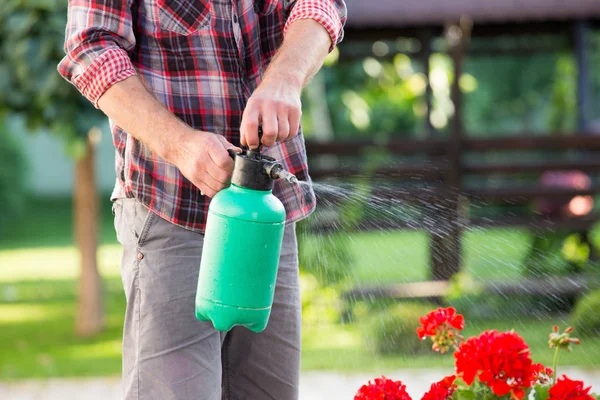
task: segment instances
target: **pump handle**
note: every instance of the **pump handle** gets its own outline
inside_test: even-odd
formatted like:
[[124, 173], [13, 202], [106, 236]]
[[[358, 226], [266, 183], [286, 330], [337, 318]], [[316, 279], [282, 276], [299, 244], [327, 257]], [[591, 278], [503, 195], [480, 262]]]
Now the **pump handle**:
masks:
[[[262, 148], [262, 140], [263, 134], [262, 125], [259, 125], [258, 128], [258, 132], [259, 146], [253, 151], [257, 151], [260, 152]], [[251, 150], [248, 145], [247, 147], [246, 145], [246, 150], [250, 151]]]
[[[262, 127], [260, 124], [258, 127], [258, 131], [259, 145], [257, 149], [256, 150], [252, 150], [248, 147], [247, 146], [243, 149], [246, 151], [253, 151], [258, 152], [260, 153], [262, 146], [261, 139], [262, 141], [263, 132]], [[244, 150], [241, 154], [233, 149], [229, 149], [227, 150], [228, 152], [230, 157], [235, 160], [236, 155], [243, 154], [244, 154]]]
[[234, 160], [237, 155], [242, 154], [231, 148], [229, 149], [227, 149], [227, 151], [230, 157]]

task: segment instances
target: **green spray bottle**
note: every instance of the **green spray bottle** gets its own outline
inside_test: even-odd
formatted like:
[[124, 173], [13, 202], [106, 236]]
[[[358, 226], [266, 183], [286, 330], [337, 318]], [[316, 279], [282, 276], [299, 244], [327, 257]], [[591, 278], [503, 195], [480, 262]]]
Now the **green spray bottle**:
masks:
[[282, 202], [272, 194], [274, 180], [281, 178], [296, 184], [297, 179], [272, 158], [262, 155], [259, 149], [240, 152], [229, 150], [235, 164], [230, 187], [218, 192], [210, 203], [206, 226], [195, 305], [196, 318], [202, 321], [211, 321], [216, 330], [227, 331], [238, 324], [256, 332], [263, 331], [267, 325], [271, 310], [275, 288], [286, 214]]

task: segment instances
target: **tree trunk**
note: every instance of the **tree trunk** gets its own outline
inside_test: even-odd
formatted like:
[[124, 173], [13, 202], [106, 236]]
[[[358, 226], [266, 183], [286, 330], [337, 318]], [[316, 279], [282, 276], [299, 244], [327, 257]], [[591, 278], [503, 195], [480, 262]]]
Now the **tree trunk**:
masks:
[[471, 21], [467, 18], [461, 18], [459, 22], [448, 26], [445, 35], [450, 47], [450, 54], [453, 62], [454, 74], [451, 90], [451, 99], [454, 106], [454, 114], [450, 131], [451, 135], [448, 146], [448, 157], [451, 167], [445, 178], [445, 184], [448, 190], [444, 198], [439, 201], [441, 208], [437, 216], [436, 227], [441, 226], [441, 236], [431, 235], [431, 275], [434, 280], [447, 280], [460, 271], [462, 260], [462, 238], [463, 222], [468, 212], [466, 200], [460, 194], [462, 190], [462, 143], [464, 134], [463, 117], [463, 98], [459, 83], [462, 74], [467, 42], [470, 36], [471, 28]]
[[98, 133], [92, 130], [86, 143], [86, 154], [76, 161], [75, 175], [74, 202], [75, 241], [80, 255], [81, 271], [79, 282], [79, 297], [76, 321], [76, 332], [78, 336], [87, 337], [92, 336], [100, 332], [103, 326], [102, 287], [102, 283], [97, 264], [98, 216], [98, 196], [95, 175], [95, 144]]

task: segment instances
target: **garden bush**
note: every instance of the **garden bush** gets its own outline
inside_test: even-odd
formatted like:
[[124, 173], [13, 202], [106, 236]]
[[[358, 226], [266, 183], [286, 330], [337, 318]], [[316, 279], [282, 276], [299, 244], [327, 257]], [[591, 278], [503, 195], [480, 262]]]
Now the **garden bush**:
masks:
[[336, 233], [328, 235], [317, 236], [303, 233], [299, 237], [300, 267], [302, 271], [315, 276], [321, 286], [330, 286], [339, 283], [347, 278], [353, 266], [354, 261], [349, 247], [350, 241], [347, 234], [343, 233]]
[[578, 235], [561, 232], [547, 232], [535, 234], [531, 249], [524, 261], [524, 275], [528, 277], [567, 276], [574, 273], [580, 272], [582, 264], [586, 262], [589, 255], [589, 248], [586, 244], [582, 243]]
[[302, 305], [302, 316], [303, 326], [312, 327], [324, 324], [332, 324], [338, 322], [342, 307], [339, 290], [331, 286], [321, 286], [314, 275], [300, 271], [300, 282]]
[[530, 295], [519, 295], [503, 296], [498, 294], [492, 295], [486, 292], [483, 283], [475, 279], [468, 272], [459, 272], [452, 277], [448, 294], [444, 298], [445, 304], [459, 310], [467, 319], [511, 319], [517, 317], [531, 317], [538, 318], [542, 315], [550, 315], [569, 311], [572, 307], [572, 300], [566, 296]]
[[368, 347], [382, 355], [391, 354], [411, 355], [428, 352], [431, 348], [416, 336], [416, 329], [419, 325], [419, 317], [425, 315], [433, 309], [437, 308], [435, 305], [422, 303], [401, 303], [395, 305], [372, 316], [370, 321], [367, 325], [366, 340]]
[[571, 315], [571, 323], [575, 329], [576, 332], [580, 332], [582, 336], [600, 335], [600, 289], [584, 295], [577, 303]]

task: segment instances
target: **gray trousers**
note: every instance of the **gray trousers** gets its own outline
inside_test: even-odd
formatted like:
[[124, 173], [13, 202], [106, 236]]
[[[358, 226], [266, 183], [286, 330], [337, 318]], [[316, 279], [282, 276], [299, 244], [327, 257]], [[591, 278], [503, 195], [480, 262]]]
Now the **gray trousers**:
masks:
[[202, 235], [174, 225], [147, 210], [142, 204], [133, 199], [118, 199], [113, 206], [117, 236], [123, 247], [121, 271], [127, 304], [123, 336], [123, 380], [124, 398], [128, 400], [216, 400], [261, 399], [294, 400], [298, 398], [300, 354], [301, 308], [299, 290], [297, 244], [294, 224], [286, 227], [280, 261], [273, 306], [268, 326], [262, 333], [255, 333], [238, 326], [227, 333], [216, 331], [209, 322], [200, 322], [195, 318], [194, 307], [203, 239]]

